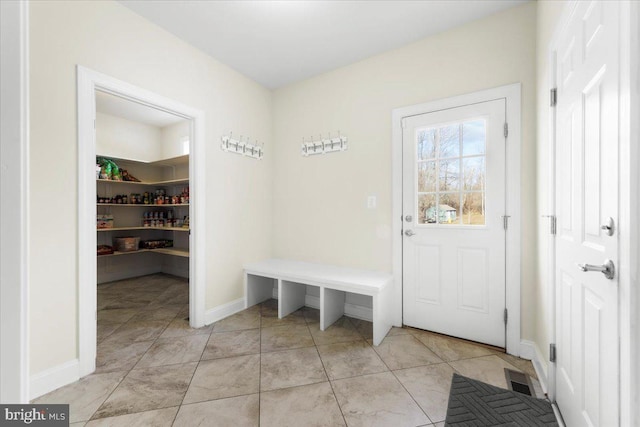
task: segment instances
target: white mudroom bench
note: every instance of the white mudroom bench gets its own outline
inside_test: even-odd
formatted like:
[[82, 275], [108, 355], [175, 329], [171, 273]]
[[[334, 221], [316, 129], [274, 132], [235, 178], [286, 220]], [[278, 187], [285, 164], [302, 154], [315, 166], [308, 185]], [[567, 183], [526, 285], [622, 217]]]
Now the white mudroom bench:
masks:
[[384, 273], [311, 263], [278, 259], [272, 259], [244, 265], [245, 309], [272, 298], [273, 286], [277, 281], [278, 309], [278, 317], [282, 318], [305, 306], [306, 285], [318, 287], [320, 292], [320, 329], [323, 331], [340, 318], [344, 313], [346, 292], [370, 296], [372, 300], [373, 340], [375, 346], [379, 345], [392, 326], [391, 316], [393, 280], [392, 276]]

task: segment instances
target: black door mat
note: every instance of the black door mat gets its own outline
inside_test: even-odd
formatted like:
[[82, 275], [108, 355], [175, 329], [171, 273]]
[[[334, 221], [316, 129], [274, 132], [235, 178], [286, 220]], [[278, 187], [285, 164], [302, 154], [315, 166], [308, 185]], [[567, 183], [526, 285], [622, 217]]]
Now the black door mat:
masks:
[[452, 381], [445, 426], [456, 427], [514, 426], [558, 426], [551, 404], [546, 400], [538, 399], [513, 391], [497, 387], [456, 374], [454, 374]]

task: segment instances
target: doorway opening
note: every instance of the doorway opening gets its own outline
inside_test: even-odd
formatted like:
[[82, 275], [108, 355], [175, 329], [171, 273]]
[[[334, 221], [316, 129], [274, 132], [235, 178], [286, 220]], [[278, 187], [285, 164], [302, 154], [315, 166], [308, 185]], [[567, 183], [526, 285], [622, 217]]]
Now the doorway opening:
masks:
[[[190, 326], [196, 328], [204, 325], [204, 275], [203, 242], [196, 235], [203, 235], [204, 181], [204, 164], [203, 113], [145, 90], [82, 67], [78, 67], [78, 176], [79, 298], [79, 350], [80, 376], [96, 371], [97, 342], [121, 329], [124, 341], [139, 341], [151, 332], [155, 339], [165, 328], [127, 328], [122, 321], [136, 320], [149, 323], [180, 318], [188, 320]], [[163, 310], [138, 311], [145, 307], [154, 308], [154, 304]], [[98, 285], [104, 290], [98, 299]], [[140, 331], [144, 336], [134, 337]]]

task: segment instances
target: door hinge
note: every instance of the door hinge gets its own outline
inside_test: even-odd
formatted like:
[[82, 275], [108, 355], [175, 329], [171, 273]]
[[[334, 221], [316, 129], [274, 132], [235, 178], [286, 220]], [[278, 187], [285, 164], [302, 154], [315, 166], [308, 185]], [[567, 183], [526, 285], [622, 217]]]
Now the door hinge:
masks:
[[508, 215], [504, 215], [502, 216], [503, 222], [503, 226], [504, 230], [507, 230], [508, 228], [508, 219], [511, 217]]
[[555, 343], [551, 343], [549, 346], [549, 358], [550, 362], [555, 363], [556, 361], [556, 345]]
[[506, 307], [504, 310], [504, 321], [505, 325], [507, 324], [508, 320], [508, 310]]
[[505, 122], [504, 125], [504, 136], [505, 138], [508, 137], [508, 123]]
[[550, 90], [550, 105], [551, 107], [555, 107], [557, 104], [557, 88], [553, 88], [551, 89]]
[[555, 215], [544, 215], [541, 217], [548, 218], [549, 218], [549, 233], [552, 235], [556, 235], [557, 229], [557, 219]]

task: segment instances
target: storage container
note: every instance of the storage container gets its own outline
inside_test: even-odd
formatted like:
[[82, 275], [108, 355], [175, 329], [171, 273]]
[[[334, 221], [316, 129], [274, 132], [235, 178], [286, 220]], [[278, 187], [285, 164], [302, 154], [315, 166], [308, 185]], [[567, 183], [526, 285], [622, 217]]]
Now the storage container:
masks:
[[97, 228], [100, 229], [104, 229], [113, 228], [114, 224], [114, 219], [113, 215], [97, 215]]
[[136, 251], [139, 249], [140, 237], [121, 237], [119, 238], [115, 238], [114, 241], [115, 250], [121, 252], [127, 252]]

